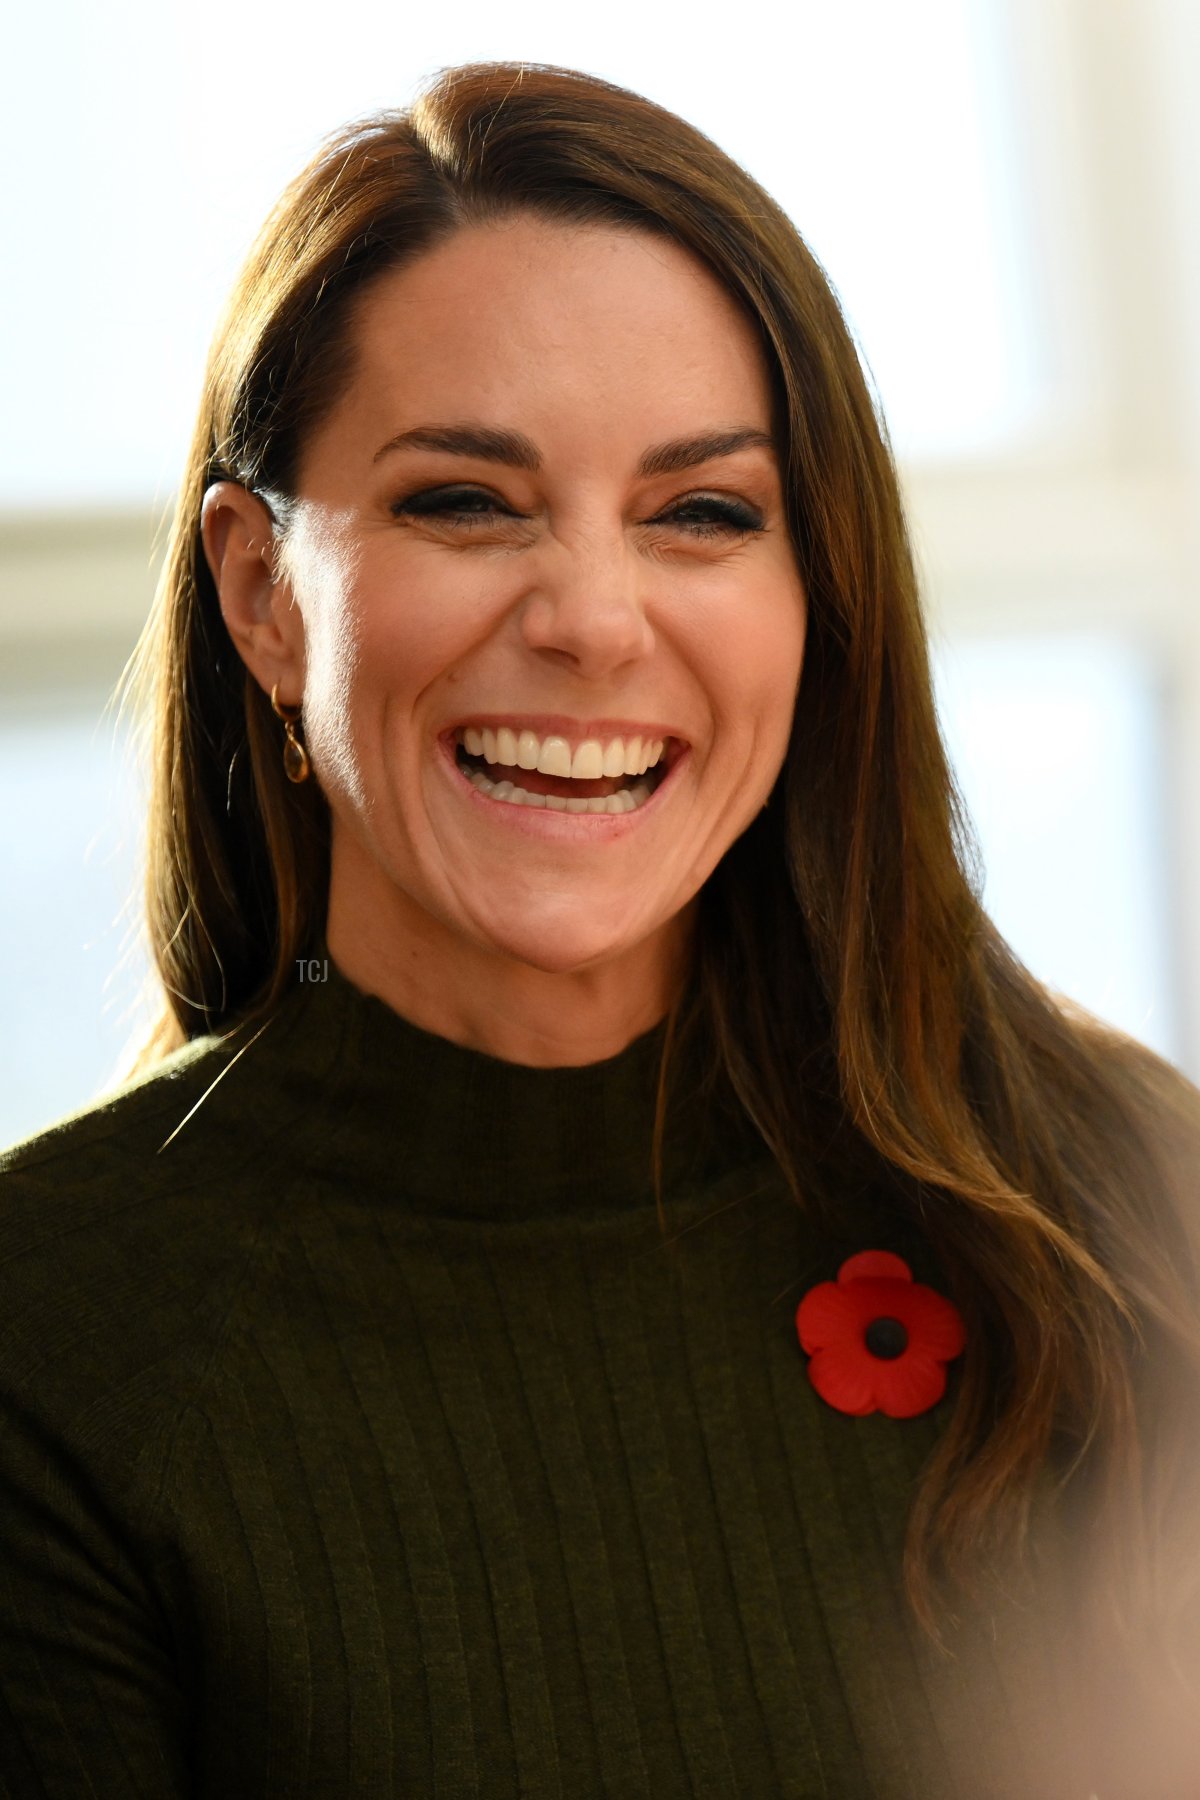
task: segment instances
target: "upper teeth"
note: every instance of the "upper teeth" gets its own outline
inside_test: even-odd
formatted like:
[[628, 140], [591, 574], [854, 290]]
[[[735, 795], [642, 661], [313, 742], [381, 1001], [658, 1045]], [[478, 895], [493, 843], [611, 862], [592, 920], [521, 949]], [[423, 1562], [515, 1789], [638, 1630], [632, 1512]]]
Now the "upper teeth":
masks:
[[583, 779], [642, 774], [661, 759], [666, 741], [637, 738], [611, 740], [605, 749], [598, 739], [585, 740], [572, 752], [567, 739], [557, 736], [538, 737], [533, 731], [466, 727], [457, 734], [470, 754], [483, 755], [488, 763], [539, 771], [547, 775]]

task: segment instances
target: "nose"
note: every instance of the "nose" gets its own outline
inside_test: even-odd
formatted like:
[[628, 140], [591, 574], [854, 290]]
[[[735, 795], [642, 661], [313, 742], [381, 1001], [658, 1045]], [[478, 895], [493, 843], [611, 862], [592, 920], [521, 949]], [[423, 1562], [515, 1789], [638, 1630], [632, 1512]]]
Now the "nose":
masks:
[[583, 552], [556, 540], [536, 587], [525, 599], [521, 619], [522, 636], [530, 649], [569, 660], [584, 677], [604, 677], [623, 665], [644, 658], [653, 647], [653, 631], [645, 613], [642, 589], [646, 572], [637, 568], [623, 546], [610, 551], [594, 548]]

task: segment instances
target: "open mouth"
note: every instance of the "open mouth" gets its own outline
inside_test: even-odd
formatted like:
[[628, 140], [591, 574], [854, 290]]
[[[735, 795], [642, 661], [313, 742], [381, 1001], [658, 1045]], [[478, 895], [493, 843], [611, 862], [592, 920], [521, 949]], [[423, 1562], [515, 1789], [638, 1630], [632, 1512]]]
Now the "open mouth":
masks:
[[547, 774], [513, 765], [488, 762], [484, 754], [468, 752], [458, 733], [455, 744], [455, 759], [459, 769], [485, 796], [518, 805], [562, 811], [620, 814], [638, 810], [656, 791], [687, 747], [681, 740], [667, 739], [659, 761], [639, 776], [624, 775], [589, 779]]

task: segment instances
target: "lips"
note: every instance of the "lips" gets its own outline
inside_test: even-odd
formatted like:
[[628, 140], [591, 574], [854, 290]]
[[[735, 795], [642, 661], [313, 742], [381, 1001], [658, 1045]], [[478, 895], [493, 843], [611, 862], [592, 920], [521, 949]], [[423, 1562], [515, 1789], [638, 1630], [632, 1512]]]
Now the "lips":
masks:
[[665, 747], [659, 765], [667, 769], [690, 749], [690, 742], [681, 734], [664, 725], [639, 727], [618, 721], [580, 722], [553, 715], [496, 715], [477, 713], [464, 717], [439, 733], [439, 739], [453, 751], [459, 734], [469, 727], [499, 729], [506, 726], [518, 737], [523, 730], [531, 730], [541, 738], [556, 736], [564, 738], [573, 749], [591, 738], [605, 745], [617, 737], [626, 741], [639, 735], [645, 744], [661, 739]]
[[470, 780], [467, 767], [459, 760], [455, 733], [457, 727], [439, 736], [440, 750], [451, 780], [468, 804], [484, 808], [487, 817], [499, 825], [535, 840], [600, 844], [622, 838], [630, 831], [639, 829], [646, 816], [665, 803], [663, 794], [673, 791], [680, 762], [690, 755], [690, 746], [680, 743], [680, 753], [668, 761], [665, 750], [658, 767], [662, 772], [659, 780], [640, 807], [615, 813], [573, 812], [514, 804], [482, 794]]
[[586, 798], [609, 795], [640, 783], [653, 791], [667, 776], [668, 766], [665, 748], [658, 760], [641, 775], [620, 774], [616, 776], [591, 778], [558, 775], [505, 763], [488, 763], [483, 756], [469, 752], [463, 743], [456, 743], [454, 753], [458, 765], [467, 775], [477, 770], [493, 781], [509, 780], [529, 792]]

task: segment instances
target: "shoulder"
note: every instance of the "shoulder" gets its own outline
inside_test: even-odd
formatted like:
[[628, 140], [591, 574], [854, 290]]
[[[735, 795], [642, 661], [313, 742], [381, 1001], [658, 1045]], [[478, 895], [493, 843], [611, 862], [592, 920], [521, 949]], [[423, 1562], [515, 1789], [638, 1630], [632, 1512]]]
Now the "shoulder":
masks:
[[251, 1142], [236, 1104], [236, 1092], [221, 1094], [221, 1078], [228, 1072], [233, 1052], [222, 1039], [207, 1036], [177, 1050], [152, 1069], [0, 1152], [0, 1269], [51, 1244], [58, 1266], [66, 1272], [74, 1245], [85, 1243], [139, 1215], [164, 1221], [183, 1198], [243, 1161]]
[[223, 1336], [232, 1301], [241, 1289], [279, 1199], [270, 1161], [294, 1116], [294, 1106], [263, 1107], [262, 1079], [232, 1080], [236, 1047], [227, 1040], [204, 1037], [175, 1052], [149, 1072], [0, 1153], [0, 1443], [31, 1432], [38, 1442], [88, 1444], [89, 1466], [117, 1469], [122, 1457], [139, 1455], [141, 1440], [169, 1430], [192, 1395]]
[[1077, 1007], [1072, 1013], [1090, 1046], [1100, 1056], [1146, 1122], [1153, 1122], [1163, 1134], [1163, 1146], [1171, 1150], [1200, 1147], [1200, 1089], [1175, 1064], [1143, 1042]]
[[264, 1031], [277, 1023], [270, 1018], [260, 1026], [196, 1038], [138, 1076], [0, 1152], [0, 1273], [19, 1260], [47, 1252], [65, 1277], [76, 1255], [86, 1261], [89, 1246], [104, 1240], [112, 1251], [149, 1251], [156, 1238], [168, 1249], [181, 1232], [225, 1230], [236, 1216], [254, 1210], [254, 1196], [271, 1186], [270, 1171], [281, 1154], [285, 1163], [301, 1136], [306, 1113], [305, 1095], [288, 1083], [286, 1058], [269, 1058]]
[[117, 1191], [123, 1199], [158, 1194], [238, 1166], [258, 1146], [295, 1124], [305, 1109], [298, 1095], [289, 1093], [287, 1056], [271, 1061], [270, 1050], [276, 1037], [288, 1038], [287, 1014], [200, 1037], [175, 1050], [151, 1067], [0, 1152], [0, 1227], [25, 1195], [52, 1194], [59, 1209], [74, 1195]]
[[1200, 1255], [1200, 1089], [1173, 1062], [1140, 1041], [1076, 1007], [1068, 1012], [1119, 1106], [1121, 1116], [1110, 1121], [1111, 1138], [1117, 1149], [1132, 1136], [1156, 1173], [1158, 1193], [1144, 1196], [1149, 1201], [1164, 1199], [1176, 1224], [1186, 1233], [1193, 1252]]
[[0, 1150], [0, 1182], [11, 1193], [13, 1175], [36, 1179], [39, 1170], [47, 1180], [68, 1170], [77, 1174], [100, 1168], [119, 1156], [138, 1156], [153, 1136], [156, 1123], [167, 1120], [177, 1108], [180, 1099], [215, 1074], [225, 1061], [221, 1039], [206, 1035], [176, 1050], [140, 1076], [126, 1081], [23, 1138]]
[[1179, 1273], [1187, 1285], [1188, 1299], [1200, 1310], [1200, 1090], [1171, 1063], [1140, 1045], [1127, 1041], [1117, 1050], [1117, 1067], [1158, 1172], [1166, 1218], [1179, 1243], [1181, 1263]]
[[[1147, 1780], [1147, 1755], [1177, 1772], [1169, 1792], [1192, 1791], [1196, 1767], [1195, 1715], [1200, 1699], [1200, 1553], [1195, 1524], [1200, 1506], [1200, 1089], [1172, 1062], [1143, 1043], [1088, 1015], [1073, 1012], [1117, 1110], [1107, 1126], [1100, 1154], [1123, 1173], [1121, 1200], [1109, 1203], [1104, 1241], [1138, 1326], [1133, 1368], [1139, 1444], [1132, 1460], [1139, 1508], [1123, 1513], [1116, 1534], [1096, 1532], [1094, 1512], [1075, 1528], [1093, 1600], [1120, 1591], [1133, 1597], [1128, 1644], [1121, 1645], [1090, 1617], [1087, 1631], [1106, 1664], [1097, 1681], [1093, 1664], [1086, 1665], [1095, 1684], [1093, 1726], [1121, 1792], [1134, 1791], [1134, 1777]], [[1143, 1529], [1146, 1565], [1125, 1561]], [[1143, 1585], [1125, 1589], [1134, 1572]]]

